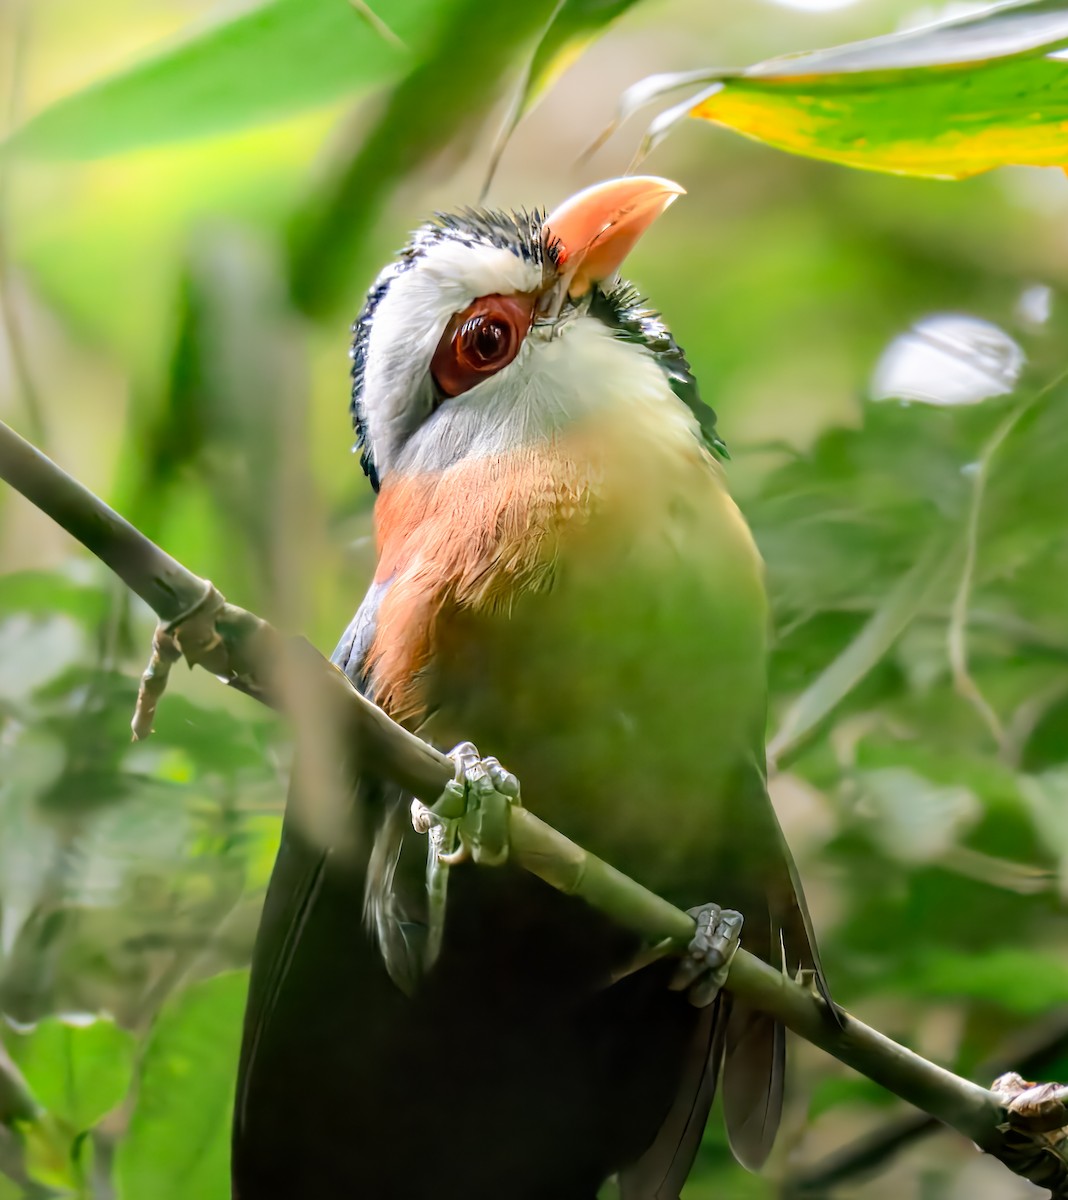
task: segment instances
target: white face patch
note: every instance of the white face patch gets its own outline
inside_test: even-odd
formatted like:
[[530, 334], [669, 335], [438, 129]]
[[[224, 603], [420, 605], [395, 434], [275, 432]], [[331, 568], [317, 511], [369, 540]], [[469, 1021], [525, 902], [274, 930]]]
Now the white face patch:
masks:
[[362, 386], [362, 405], [366, 439], [380, 479], [395, 466], [407, 440], [429, 417], [434, 395], [429, 373], [431, 359], [450, 318], [484, 295], [532, 292], [542, 287], [542, 266], [504, 248], [446, 238], [428, 247], [414, 265], [397, 274], [374, 313]]
[[620, 339], [596, 317], [577, 314], [552, 331], [536, 326], [528, 335], [516, 358], [508, 366], [463, 394], [441, 404], [408, 438], [395, 464], [406, 473], [442, 471], [462, 459], [492, 457], [551, 438], [571, 424], [601, 409], [612, 409], [614, 420], [644, 426], [650, 422], [661, 436], [690, 446], [701, 434], [693, 413], [676, 397], [662, 369], [644, 347]]

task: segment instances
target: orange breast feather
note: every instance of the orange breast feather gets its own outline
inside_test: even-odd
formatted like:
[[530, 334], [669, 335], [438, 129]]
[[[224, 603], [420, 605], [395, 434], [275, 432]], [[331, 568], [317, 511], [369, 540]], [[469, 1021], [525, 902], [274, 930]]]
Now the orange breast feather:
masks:
[[552, 573], [562, 527], [587, 511], [591, 489], [587, 471], [549, 443], [499, 456], [465, 461], [441, 473], [386, 479], [376, 504], [375, 517], [379, 560], [376, 581], [390, 581], [377, 613], [376, 633], [366, 662], [375, 700], [400, 721], [418, 718], [424, 708], [420, 675], [433, 658], [440, 639], [446, 635], [450, 614], [475, 611], [506, 613], [517, 594], [545, 587]]

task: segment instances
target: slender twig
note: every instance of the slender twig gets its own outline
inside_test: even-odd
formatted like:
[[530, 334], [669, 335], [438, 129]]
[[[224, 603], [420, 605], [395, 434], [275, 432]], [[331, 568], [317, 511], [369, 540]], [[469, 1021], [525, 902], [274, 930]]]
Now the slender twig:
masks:
[[348, 0], [352, 6], [371, 26], [374, 30], [388, 42], [400, 49], [407, 50], [408, 48], [404, 42], [380, 16], [363, 0]]
[[[1062, 661], [1068, 658], [1068, 640], [1011, 614], [988, 611], [969, 607], [967, 614], [968, 628], [984, 630], [1012, 640], [1016, 648]], [[829, 613], [858, 614], [868, 616], [878, 608], [881, 597], [872, 596], [843, 599], [804, 610], [776, 627], [777, 640], [782, 643], [795, 634], [816, 617]], [[946, 606], [930, 606], [916, 612], [915, 621], [943, 626], [951, 619], [951, 609]]]
[[[943, 1124], [925, 1112], [909, 1113], [878, 1127], [812, 1165], [792, 1174], [782, 1187], [781, 1200], [823, 1200], [834, 1188], [870, 1176], [904, 1149], [918, 1141], [946, 1129]], [[1068, 1007], [1035, 1028], [1009, 1038], [996, 1055], [976, 1069], [976, 1073], [985, 1078], [1001, 1076], [1013, 1066], [1027, 1077], [1043, 1077], [1061, 1060], [1068, 1049]]]
[[[363, 771], [390, 779], [423, 802], [434, 803], [455, 773], [452, 760], [400, 726], [358, 692], [349, 680], [304, 642], [287, 643], [255, 616], [228, 604], [213, 586], [193, 574], [0, 422], [0, 474], [110, 566], [153, 607], [188, 658], [263, 701], [279, 697], [298, 709], [310, 697], [319, 711], [338, 717]], [[1038, 1132], [1029, 1140], [1027, 1121], [1044, 1121], [1051, 1106], [1059, 1112], [1061, 1092], [1053, 1090], [1034, 1115], [1011, 1114], [1006, 1098], [950, 1073], [844, 1013], [835, 1021], [826, 1004], [810, 990], [742, 949], [732, 959], [727, 987], [805, 1038], [885, 1087], [948, 1124], [1017, 1171], [1052, 1186], [1068, 1177], [1064, 1158], [1054, 1152], [1051, 1172], [1048, 1139]], [[695, 925], [690, 917], [572, 842], [520, 806], [510, 809], [510, 847], [513, 859], [557, 888], [582, 897], [653, 941], [688, 942]]]
[[155, 633], [150, 661], [142, 675], [134, 714], [131, 724], [133, 740], [142, 740], [151, 734], [156, 710], [167, 684], [171, 666], [182, 658], [182, 652], [176, 637], [160, 624]]
[[980, 525], [985, 494], [993, 463], [1001, 447], [1020, 421], [1035, 405], [1068, 376], [1068, 372], [1061, 372], [1053, 379], [1012, 408], [999, 424], [983, 448], [975, 465], [971, 495], [964, 533], [964, 558], [947, 628], [947, 651], [955, 688], [958, 694], [973, 707], [989, 731], [1000, 752], [1004, 753], [1006, 736], [1001, 720], [979, 687], [969, 669], [967, 642], [970, 603], [978, 554]]
[[0, 422], [0, 476], [80, 542], [114, 572], [165, 621], [178, 620], [202, 598], [205, 582], [172, 558], [8, 426]]

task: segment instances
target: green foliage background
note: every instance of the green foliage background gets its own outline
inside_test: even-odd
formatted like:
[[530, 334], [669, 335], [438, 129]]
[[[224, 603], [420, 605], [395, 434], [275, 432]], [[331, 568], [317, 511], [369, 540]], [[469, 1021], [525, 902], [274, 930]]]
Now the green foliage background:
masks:
[[[772, 670], [773, 795], [802, 869], [837, 998], [871, 1023], [954, 1069], [981, 1079], [1068, 1023], [1068, 940], [1061, 902], [1068, 884], [1068, 474], [1063, 287], [1068, 276], [1067, 183], [1059, 170], [1010, 169], [954, 184], [858, 173], [776, 152], [693, 122], [655, 152], [648, 169], [681, 180], [690, 193], [636, 251], [627, 269], [686, 346], [734, 456], [730, 478], [767, 558], [778, 632]], [[410, 0], [375, 6], [390, 35], [347, 0], [280, 0], [260, 7], [193, 0], [9, 0], [0, 10], [0, 92], [14, 96], [9, 128], [33, 117], [0, 162], [0, 414], [235, 601], [330, 648], [360, 598], [370, 569], [369, 490], [349, 452], [347, 328], [373, 275], [427, 211], [476, 200], [495, 136], [553, 4]], [[128, 722], [151, 627], [148, 615], [19, 497], [0, 487], [0, 1009], [0, 1039], [48, 1113], [17, 1137], [0, 1128], [0, 1197], [57, 1193], [134, 1200], [225, 1197], [228, 1114], [248, 952], [278, 836], [289, 749], [286, 731], [244, 698], [192, 674], [175, 678], [149, 743], [129, 745]], [[575, 165], [629, 83], [654, 72], [757, 59], [888, 31], [907, 10], [881, 0], [814, 14], [756, 0], [584, 4], [535, 64], [535, 85], [617, 16], [576, 67], [557, 79], [505, 149], [490, 202], [542, 206], [626, 167], [643, 127], [633, 120], [588, 165]], [[795, 1045], [792, 1096], [773, 1166], [758, 1180], [735, 1168], [714, 1120], [686, 1198], [789, 1196], [810, 1164], [899, 1113], [883, 1094], [809, 1048]], [[994, 321], [1021, 344], [1029, 363], [1014, 393], [962, 408], [870, 401], [869, 380], [885, 347], [924, 315], [946, 310]], [[1013, 1197], [1029, 1190], [946, 1134], [837, 1189], [838, 1196]], [[948, 355], [953, 371], [989, 370], [958, 350]], [[1068, 1060], [1051, 1057], [1043, 1074], [1068, 1078]]]

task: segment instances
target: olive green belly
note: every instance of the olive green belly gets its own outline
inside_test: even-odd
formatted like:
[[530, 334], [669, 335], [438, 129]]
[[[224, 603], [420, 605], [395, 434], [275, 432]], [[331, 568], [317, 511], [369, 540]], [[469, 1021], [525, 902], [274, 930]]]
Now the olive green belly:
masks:
[[729, 860], [732, 807], [764, 789], [757, 777], [762, 769], [765, 690], [765, 607], [759, 565], [744, 527], [727, 531], [696, 522], [664, 532], [650, 521], [651, 537], [617, 537], [594, 521], [564, 543], [549, 588], [516, 597], [509, 610], [453, 612], [440, 630], [438, 650], [428, 684], [428, 735], [442, 745], [468, 739], [519, 775], [525, 804], [570, 837], [678, 902], [698, 903], [712, 873]]

